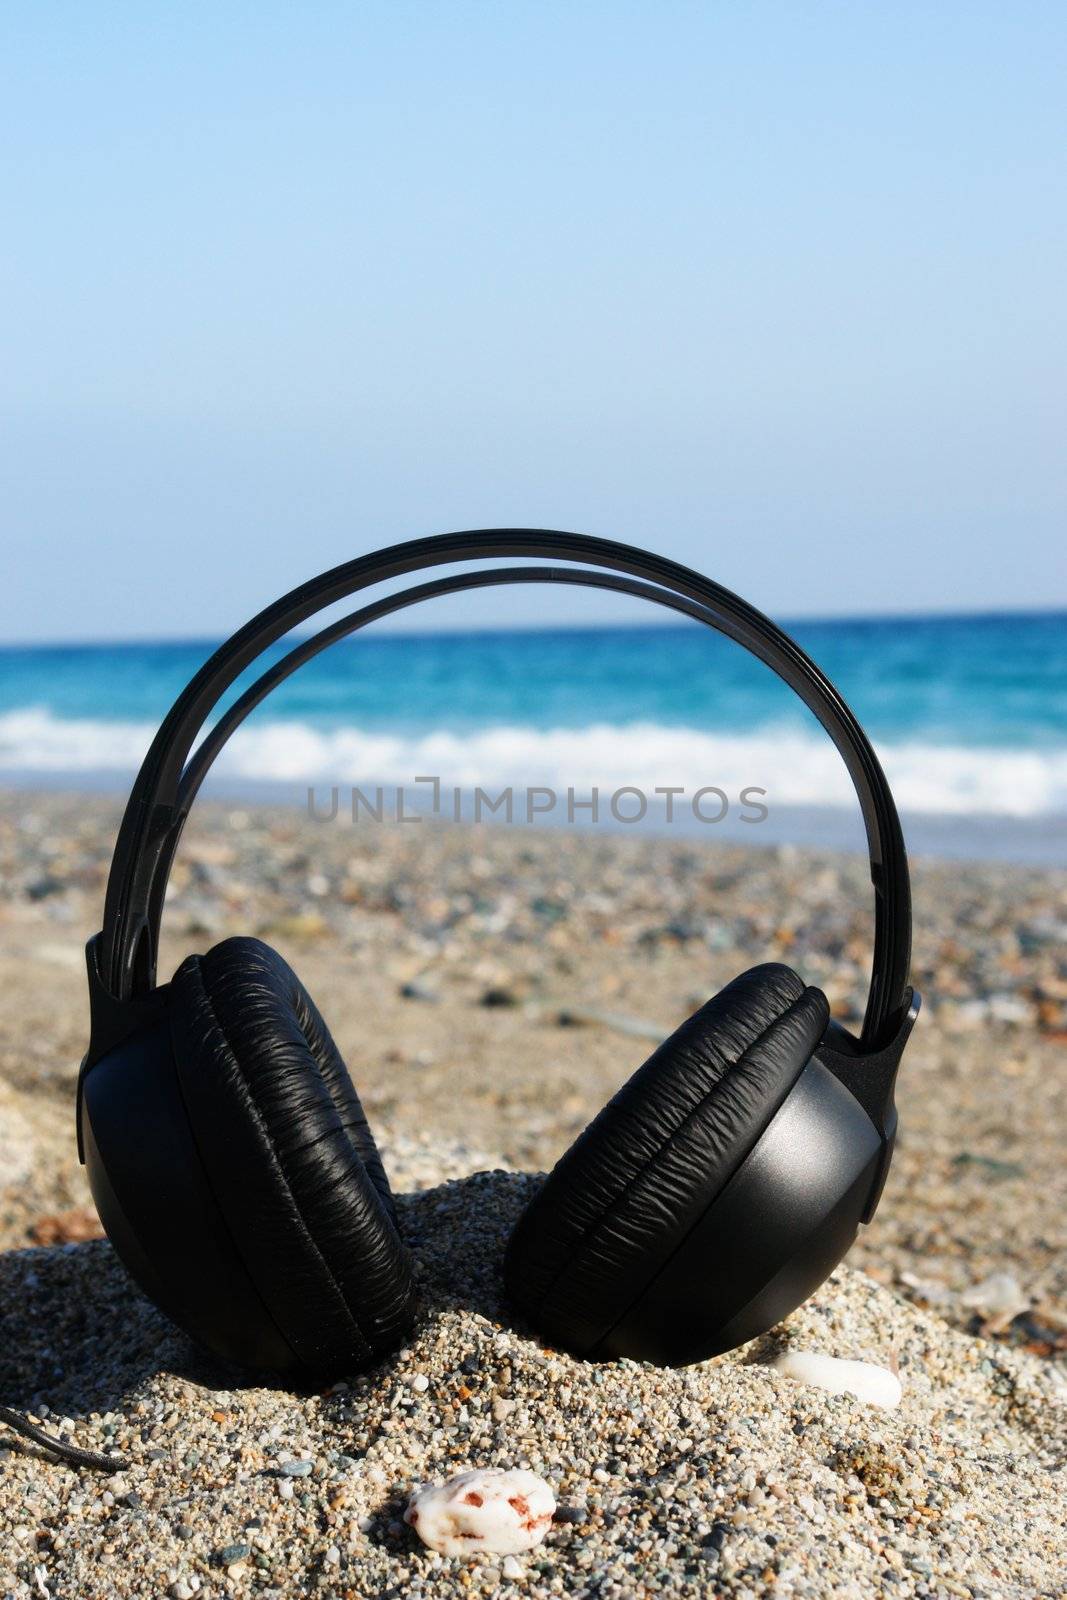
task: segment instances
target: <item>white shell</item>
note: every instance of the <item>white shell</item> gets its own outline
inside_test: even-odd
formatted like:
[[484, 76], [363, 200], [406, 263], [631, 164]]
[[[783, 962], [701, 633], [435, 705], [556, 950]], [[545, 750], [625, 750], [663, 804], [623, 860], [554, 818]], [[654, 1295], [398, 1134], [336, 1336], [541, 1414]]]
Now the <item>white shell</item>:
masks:
[[416, 1486], [403, 1517], [430, 1548], [448, 1556], [467, 1556], [490, 1552], [503, 1555], [530, 1549], [542, 1541], [557, 1507], [549, 1484], [533, 1473], [522, 1470], [485, 1469], [460, 1474], [442, 1485], [428, 1484]]
[[819, 1353], [788, 1349], [777, 1356], [772, 1363], [775, 1370], [790, 1378], [817, 1386], [833, 1394], [849, 1393], [861, 1400], [887, 1408], [897, 1407], [902, 1397], [902, 1386], [897, 1375], [885, 1368], [864, 1361], [842, 1359]]

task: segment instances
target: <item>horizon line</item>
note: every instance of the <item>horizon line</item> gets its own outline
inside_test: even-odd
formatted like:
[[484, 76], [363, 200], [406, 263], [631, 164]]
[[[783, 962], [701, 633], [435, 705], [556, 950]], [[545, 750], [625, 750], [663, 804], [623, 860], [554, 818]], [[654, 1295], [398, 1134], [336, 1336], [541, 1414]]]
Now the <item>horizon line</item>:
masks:
[[[816, 613], [771, 619], [785, 631], [819, 626], [881, 625], [1053, 619], [1067, 616], [1067, 602], [1048, 606], [995, 607], [972, 610]], [[547, 625], [537, 621], [518, 621], [506, 625], [442, 626], [426, 628], [400, 626], [377, 629], [372, 638], [506, 637], [518, 634], [540, 635], [568, 633], [650, 632], [679, 631], [698, 624], [696, 619], [682, 618], [664, 621], [650, 617], [648, 621], [632, 620], [626, 622], [565, 620]], [[173, 634], [117, 636], [113, 638], [80, 637], [0, 640], [0, 653], [36, 651], [131, 649], [150, 647], [218, 647], [233, 635]], [[293, 632], [290, 636], [294, 642], [312, 637], [315, 630]], [[335, 642], [355, 642], [356, 635]], [[290, 637], [287, 633], [276, 644]]]

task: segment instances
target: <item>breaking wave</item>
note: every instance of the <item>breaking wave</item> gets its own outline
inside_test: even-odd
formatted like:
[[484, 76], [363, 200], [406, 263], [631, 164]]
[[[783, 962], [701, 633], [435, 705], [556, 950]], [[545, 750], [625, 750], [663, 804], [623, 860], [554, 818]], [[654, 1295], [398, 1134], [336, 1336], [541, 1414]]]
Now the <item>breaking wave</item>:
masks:
[[[509, 785], [542, 785], [584, 793], [633, 785], [650, 792], [658, 786], [684, 786], [688, 793], [712, 784], [732, 795], [749, 786], [766, 789], [769, 804], [838, 807], [854, 804], [850, 780], [829, 740], [794, 728], [768, 725], [742, 735], [641, 722], [544, 729], [499, 724], [461, 733], [444, 728], [409, 736], [351, 727], [322, 729], [302, 720], [272, 720], [240, 730], [223, 754], [216, 769], [219, 781], [325, 784], [409, 783], [421, 775], [438, 775], [444, 783], [494, 790]], [[934, 815], [998, 815], [1027, 818], [1067, 813], [1067, 749], [999, 749], [916, 741], [883, 742], [877, 747], [901, 810]], [[25, 707], [0, 715], [0, 770], [74, 776], [89, 773], [133, 774], [156, 729], [148, 722], [62, 718], [43, 707]]]

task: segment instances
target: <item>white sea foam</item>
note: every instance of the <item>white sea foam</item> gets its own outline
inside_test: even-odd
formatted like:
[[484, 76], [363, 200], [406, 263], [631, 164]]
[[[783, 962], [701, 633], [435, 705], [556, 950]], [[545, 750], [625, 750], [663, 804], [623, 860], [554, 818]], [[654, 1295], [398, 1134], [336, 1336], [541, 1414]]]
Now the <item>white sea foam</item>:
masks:
[[[494, 791], [506, 785], [544, 785], [581, 796], [597, 786], [603, 795], [629, 784], [650, 792], [660, 785], [684, 786], [688, 796], [704, 785], [716, 785], [734, 799], [745, 786], [765, 788], [769, 805], [853, 806], [851, 785], [839, 756], [826, 738], [789, 728], [764, 727], [750, 734], [711, 733], [650, 723], [545, 729], [501, 725], [461, 732], [442, 730], [410, 736], [350, 727], [322, 730], [300, 721], [267, 721], [241, 730], [221, 757], [219, 776], [244, 780], [350, 785], [410, 783], [417, 775], [436, 774], [445, 783]], [[916, 741], [879, 745], [879, 752], [901, 810], [936, 815], [995, 815], [1030, 818], [1067, 813], [1067, 749], [1033, 750], [938, 745]], [[132, 772], [141, 759], [155, 730], [149, 723], [57, 718], [46, 708], [26, 708], [0, 715], [0, 769], [75, 775], [80, 772]]]

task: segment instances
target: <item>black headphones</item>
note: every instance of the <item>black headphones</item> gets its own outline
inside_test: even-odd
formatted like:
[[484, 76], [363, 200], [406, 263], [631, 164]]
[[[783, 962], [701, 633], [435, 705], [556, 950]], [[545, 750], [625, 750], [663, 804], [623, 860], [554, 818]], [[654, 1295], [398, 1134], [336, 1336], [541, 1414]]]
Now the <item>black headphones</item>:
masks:
[[[424, 598], [505, 583], [576, 583], [645, 598], [708, 624], [753, 652], [798, 693], [832, 738], [853, 777], [865, 820], [875, 897], [874, 969], [860, 1038], [830, 1019], [826, 997], [782, 964], [760, 965], [733, 981], [662, 1043], [568, 1150], [515, 1226], [504, 1266], [510, 1296], [547, 1340], [584, 1357], [689, 1364], [744, 1342], [780, 1321], [823, 1281], [873, 1214], [888, 1170], [896, 1126], [892, 1086], [919, 1001], [908, 984], [911, 920], [907, 861], [894, 801], [869, 741], [840, 695], [792, 639], [740, 598], [679, 564], [623, 544], [574, 534], [510, 529], [458, 533], [404, 543], [337, 567], [269, 606], [216, 651], [171, 707], [138, 773], [120, 828], [107, 888], [103, 930], [87, 944], [92, 1034], [78, 1082], [78, 1146], [106, 1232], [134, 1278], [173, 1320], [218, 1355], [277, 1374], [322, 1376], [365, 1367], [402, 1342], [418, 1313], [412, 1275], [382, 1160], [343, 1061], [308, 993], [280, 955], [255, 938], [234, 937], [184, 961], [169, 984], [155, 985], [158, 932], [168, 873], [190, 807], [210, 765], [237, 725], [280, 681], [332, 642]], [[585, 565], [476, 568], [385, 596], [299, 643], [251, 686], [192, 748], [219, 699], [261, 652], [323, 608], [377, 583], [442, 564], [525, 557]]]

